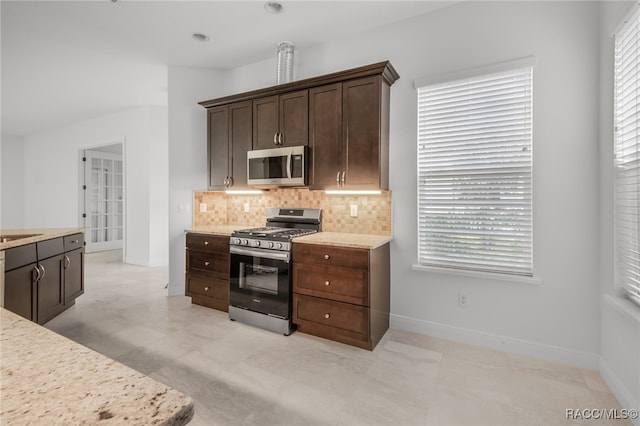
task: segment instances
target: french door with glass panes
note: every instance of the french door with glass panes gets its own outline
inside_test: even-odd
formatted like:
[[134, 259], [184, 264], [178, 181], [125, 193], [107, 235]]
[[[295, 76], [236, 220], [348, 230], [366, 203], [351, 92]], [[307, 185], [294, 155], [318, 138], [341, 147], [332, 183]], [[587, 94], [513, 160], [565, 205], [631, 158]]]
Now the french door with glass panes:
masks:
[[89, 150], [85, 150], [85, 157], [85, 227], [87, 228], [86, 251], [91, 252], [116, 249], [122, 248], [123, 242], [124, 209], [123, 170], [122, 155], [118, 154]]

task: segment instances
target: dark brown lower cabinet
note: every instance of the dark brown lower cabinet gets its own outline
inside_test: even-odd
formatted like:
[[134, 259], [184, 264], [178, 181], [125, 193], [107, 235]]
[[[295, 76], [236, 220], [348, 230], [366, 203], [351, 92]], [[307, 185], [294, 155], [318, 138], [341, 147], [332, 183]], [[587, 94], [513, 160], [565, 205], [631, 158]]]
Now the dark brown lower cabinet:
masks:
[[75, 234], [71, 236], [50, 239], [5, 250], [5, 284], [4, 307], [13, 312], [39, 324], [44, 324], [74, 304], [76, 298], [84, 292], [84, 243], [83, 234]]
[[293, 254], [293, 321], [297, 326], [299, 331], [366, 349], [373, 350], [389, 327], [390, 297], [390, 255], [388, 243], [376, 248], [368, 249], [350, 248], [299, 243], [294, 243]]
[[71, 305], [75, 303], [75, 299], [84, 293], [84, 248], [65, 252], [64, 265], [64, 285], [65, 305]]
[[35, 280], [37, 263], [35, 262], [5, 272], [5, 285], [4, 308], [13, 312], [29, 320], [34, 320], [36, 313], [34, 306]]
[[40, 269], [42, 273], [40, 278], [37, 282], [37, 323], [44, 324], [65, 310], [64, 289], [64, 278], [63, 255], [61, 254], [50, 258], [42, 260], [38, 262]]
[[192, 297], [192, 303], [223, 311], [228, 312], [229, 300], [229, 237], [205, 234], [186, 233], [186, 263], [185, 286], [185, 295]]

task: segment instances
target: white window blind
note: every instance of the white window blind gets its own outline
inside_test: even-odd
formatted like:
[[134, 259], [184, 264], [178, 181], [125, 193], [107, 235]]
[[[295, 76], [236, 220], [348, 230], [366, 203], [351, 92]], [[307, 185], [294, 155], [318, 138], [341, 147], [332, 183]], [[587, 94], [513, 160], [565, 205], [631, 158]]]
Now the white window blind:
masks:
[[421, 265], [453, 268], [528, 276], [533, 276], [532, 255], [532, 66], [448, 82], [418, 87], [418, 260]]
[[639, 8], [636, 9], [615, 35], [615, 151], [616, 243], [616, 278], [618, 285], [624, 289], [629, 299], [640, 305], [640, 136], [640, 110], [639, 106], [640, 86], [640, 19]]

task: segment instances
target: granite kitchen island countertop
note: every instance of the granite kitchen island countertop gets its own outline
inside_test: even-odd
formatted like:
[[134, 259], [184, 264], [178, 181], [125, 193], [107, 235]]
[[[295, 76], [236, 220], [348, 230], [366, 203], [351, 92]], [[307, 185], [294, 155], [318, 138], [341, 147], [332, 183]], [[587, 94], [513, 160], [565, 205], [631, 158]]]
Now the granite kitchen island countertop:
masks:
[[14, 236], [31, 235], [27, 237], [4, 242], [0, 241], [0, 250], [5, 250], [27, 244], [34, 243], [54, 238], [85, 232], [85, 228], [46, 228], [42, 229], [38, 228], [39, 229], [0, 229], [0, 236]]
[[96, 425], [105, 424], [140, 425], [185, 425], [193, 418], [194, 404], [191, 398], [107, 357], [27, 320], [0, 307], [0, 395], [2, 395], [0, 409], [0, 425]]

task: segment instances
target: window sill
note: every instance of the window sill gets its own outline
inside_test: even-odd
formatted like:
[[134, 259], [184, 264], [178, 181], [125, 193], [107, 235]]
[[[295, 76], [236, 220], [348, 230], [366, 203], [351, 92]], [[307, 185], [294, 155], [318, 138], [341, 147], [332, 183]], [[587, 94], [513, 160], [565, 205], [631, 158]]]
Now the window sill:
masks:
[[432, 266], [427, 266], [416, 264], [411, 265], [411, 270], [439, 273], [450, 275], [464, 276], [478, 278], [497, 280], [523, 284], [536, 285], [542, 285], [542, 279], [535, 277], [530, 277], [495, 273], [475, 271], [471, 271], [449, 268], [444, 268]]
[[608, 305], [614, 309], [625, 317], [633, 321], [640, 327], [640, 308], [632, 302], [626, 299], [625, 297], [606, 294], [603, 297], [603, 301]]

